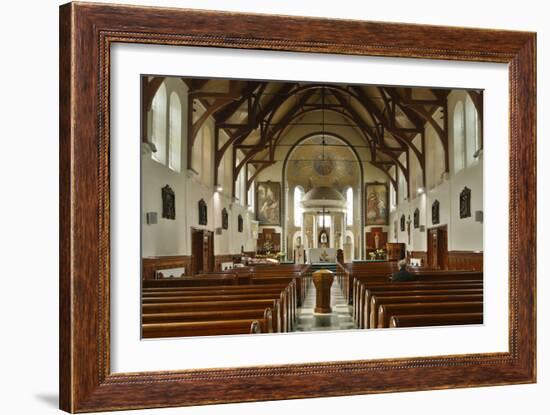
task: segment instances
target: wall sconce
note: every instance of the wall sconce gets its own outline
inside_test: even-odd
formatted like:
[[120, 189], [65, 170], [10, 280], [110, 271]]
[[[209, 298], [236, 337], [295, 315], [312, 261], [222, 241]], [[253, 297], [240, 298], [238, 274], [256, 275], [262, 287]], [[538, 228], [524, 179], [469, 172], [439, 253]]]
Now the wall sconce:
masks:
[[215, 191], [221, 193], [223, 191], [223, 187], [222, 186], [218, 184], [218, 185], [215, 186]]
[[423, 187], [419, 187], [417, 190], [417, 194], [420, 195], [424, 193], [425, 192], [425, 188]]
[[153, 225], [158, 223], [158, 217], [157, 212], [147, 212], [146, 215], [146, 221], [147, 225]]
[[474, 218], [475, 216], [475, 221], [478, 222], [483, 223], [483, 211], [479, 210], [481, 211], [475, 211]]

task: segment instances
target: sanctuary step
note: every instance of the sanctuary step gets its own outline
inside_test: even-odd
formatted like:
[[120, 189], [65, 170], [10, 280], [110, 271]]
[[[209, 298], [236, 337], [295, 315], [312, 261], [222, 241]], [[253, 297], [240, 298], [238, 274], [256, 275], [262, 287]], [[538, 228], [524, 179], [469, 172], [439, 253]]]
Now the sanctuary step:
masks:
[[335, 274], [337, 270], [337, 266], [336, 263], [315, 263], [311, 265], [310, 272], [313, 273], [317, 271], [322, 269], [331, 271]]

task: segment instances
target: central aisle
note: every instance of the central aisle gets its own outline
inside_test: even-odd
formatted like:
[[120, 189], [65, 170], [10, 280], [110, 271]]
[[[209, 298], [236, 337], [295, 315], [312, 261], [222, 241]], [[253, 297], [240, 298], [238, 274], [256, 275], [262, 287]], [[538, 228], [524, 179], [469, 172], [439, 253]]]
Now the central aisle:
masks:
[[357, 328], [352, 318], [351, 307], [347, 303], [342, 293], [340, 285], [335, 280], [331, 289], [331, 301], [332, 313], [328, 314], [318, 314], [314, 313], [315, 301], [315, 288], [311, 282], [303, 305], [298, 313], [298, 321], [296, 331], [319, 331], [340, 330], [353, 329]]

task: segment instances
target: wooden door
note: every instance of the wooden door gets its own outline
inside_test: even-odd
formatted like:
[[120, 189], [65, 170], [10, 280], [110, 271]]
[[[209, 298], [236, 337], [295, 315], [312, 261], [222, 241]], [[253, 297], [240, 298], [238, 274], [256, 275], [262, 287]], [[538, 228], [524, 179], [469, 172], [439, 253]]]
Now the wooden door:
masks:
[[448, 245], [447, 232], [447, 226], [438, 229], [438, 265], [440, 269], [448, 269], [448, 250], [447, 243]]
[[447, 243], [448, 245], [447, 227], [442, 225], [442, 227], [434, 228], [428, 230], [428, 239], [427, 244], [428, 250], [427, 254], [428, 258], [428, 267], [436, 269], [448, 269], [448, 250]]
[[434, 229], [429, 229], [428, 234], [428, 239], [427, 243], [428, 251], [427, 255], [428, 257], [428, 266], [431, 268], [438, 268], [438, 251], [439, 253], [438, 244], [438, 235], [437, 228], [432, 228]]
[[203, 231], [203, 242], [202, 253], [203, 261], [202, 259], [203, 267], [202, 272], [212, 272], [214, 267], [214, 249], [213, 242], [214, 244], [213, 236], [213, 232], [209, 231]]
[[203, 268], [203, 231], [196, 229], [192, 229], [192, 271], [194, 275], [201, 273]]

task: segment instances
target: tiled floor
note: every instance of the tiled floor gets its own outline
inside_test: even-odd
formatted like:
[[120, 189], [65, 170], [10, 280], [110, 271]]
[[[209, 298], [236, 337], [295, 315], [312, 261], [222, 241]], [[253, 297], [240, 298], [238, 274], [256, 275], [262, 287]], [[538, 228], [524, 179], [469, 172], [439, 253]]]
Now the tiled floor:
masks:
[[328, 314], [318, 314], [313, 311], [315, 304], [315, 288], [311, 282], [303, 305], [298, 314], [298, 323], [295, 331], [320, 331], [339, 330], [352, 329], [356, 328], [351, 315], [351, 307], [346, 304], [346, 301], [342, 294], [340, 287], [335, 280], [331, 288], [331, 301], [332, 313]]

